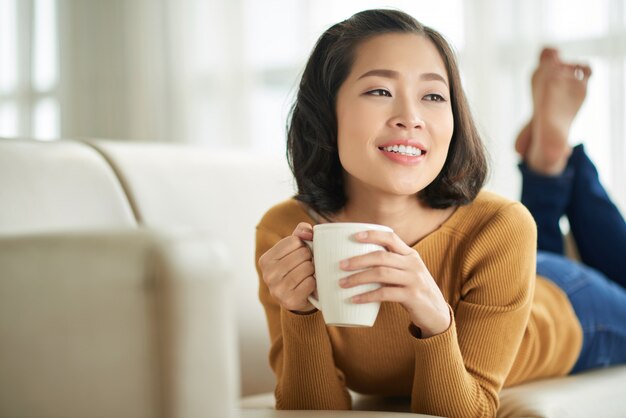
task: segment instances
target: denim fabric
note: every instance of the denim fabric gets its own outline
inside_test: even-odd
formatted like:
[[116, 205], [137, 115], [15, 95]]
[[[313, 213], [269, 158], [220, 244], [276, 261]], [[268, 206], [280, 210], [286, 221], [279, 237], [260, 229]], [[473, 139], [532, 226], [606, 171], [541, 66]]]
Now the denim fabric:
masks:
[[[520, 169], [523, 179], [522, 200], [537, 222], [538, 232], [538, 248], [537, 269], [538, 273], [554, 282], [567, 294], [583, 329], [583, 348], [572, 373], [592, 368], [605, 367], [613, 364], [626, 363], [626, 222], [600, 183], [596, 169], [585, 153], [583, 145], [575, 147], [564, 172], [558, 176], [543, 176], [533, 172], [522, 163]], [[563, 256], [563, 242], [558, 222], [563, 215], [567, 217], [583, 263], [572, 262]]]
[[544, 176], [534, 173], [522, 163], [520, 167], [523, 181], [521, 202], [529, 209], [535, 219], [538, 229], [538, 249], [558, 254], [563, 254], [563, 241], [559, 225], [560, 217], [566, 215], [582, 261], [586, 265], [598, 270], [612, 280], [626, 287], [626, 222], [621, 214], [600, 183], [597, 170], [586, 154], [582, 145], [578, 145], [573, 152], [563, 173], [558, 176]]
[[613, 364], [626, 363], [626, 289], [608, 279], [598, 271], [557, 254], [539, 251], [537, 258], [537, 273], [549, 279], [560, 287], [567, 295], [581, 324], [583, 331], [583, 345], [579, 358], [572, 371], [574, 373], [589, 369], [609, 366]]

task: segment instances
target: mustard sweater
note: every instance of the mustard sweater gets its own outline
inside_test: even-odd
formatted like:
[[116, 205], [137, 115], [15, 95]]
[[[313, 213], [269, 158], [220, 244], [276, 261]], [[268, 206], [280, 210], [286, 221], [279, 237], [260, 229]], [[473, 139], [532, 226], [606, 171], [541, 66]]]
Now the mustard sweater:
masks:
[[[452, 310], [453, 320], [448, 330], [441, 334], [423, 339], [415, 338], [409, 330], [410, 318], [398, 303], [383, 303], [374, 326], [370, 328], [326, 327], [321, 311], [301, 316], [283, 309], [271, 296], [261, 277], [259, 295], [266, 313], [271, 341], [270, 362], [277, 379], [275, 394], [277, 409], [351, 409], [351, 399], [346, 387], [360, 393], [387, 396], [410, 396], [412, 412], [452, 417], [495, 416], [499, 403], [498, 394], [501, 388], [534, 379], [568, 374], [577, 359], [582, 345], [582, 330], [566, 295], [554, 284], [536, 274], [536, 225], [527, 210], [520, 204], [483, 191], [471, 204], [459, 207], [444, 224], [413, 247], [421, 256]], [[295, 200], [291, 199], [269, 209], [257, 227], [256, 250], [257, 270], [259, 257], [281, 239], [291, 234], [299, 222], [315, 223]]]

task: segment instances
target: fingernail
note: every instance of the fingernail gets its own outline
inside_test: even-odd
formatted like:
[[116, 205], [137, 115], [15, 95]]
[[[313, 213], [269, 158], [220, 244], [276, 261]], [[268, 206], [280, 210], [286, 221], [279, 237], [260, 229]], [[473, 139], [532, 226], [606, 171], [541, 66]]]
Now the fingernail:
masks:
[[358, 296], [353, 296], [351, 300], [352, 300], [353, 303], [357, 303], [361, 301], [361, 296], [356, 295]]
[[341, 262], [340, 260], [340, 268], [347, 268], [349, 264], [350, 263], [346, 260], [342, 260]]
[[339, 283], [340, 287], [342, 287], [347, 284], [347, 279], [345, 278], [341, 279], [340, 279], [338, 283]]
[[356, 238], [361, 239], [367, 238], [368, 234], [368, 232], [367, 231], [363, 231], [356, 234]]

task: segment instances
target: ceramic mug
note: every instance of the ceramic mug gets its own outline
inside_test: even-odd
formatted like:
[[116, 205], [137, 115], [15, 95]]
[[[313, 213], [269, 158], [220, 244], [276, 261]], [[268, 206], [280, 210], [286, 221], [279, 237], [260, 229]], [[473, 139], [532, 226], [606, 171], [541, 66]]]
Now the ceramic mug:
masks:
[[381, 285], [374, 283], [361, 285], [346, 289], [340, 287], [338, 282], [342, 278], [356, 273], [358, 271], [344, 271], [339, 266], [340, 261], [346, 259], [376, 251], [385, 250], [382, 246], [374, 244], [357, 242], [354, 236], [359, 232], [373, 230], [392, 232], [391, 228], [382, 225], [361, 223], [330, 223], [315, 225], [313, 229], [313, 241], [304, 241], [312, 248], [318, 299], [309, 295], [309, 300], [323, 315], [326, 325], [349, 327], [370, 327], [374, 324], [380, 308], [380, 302], [357, 304], [351, 302], [350, 297], [377, 289]]

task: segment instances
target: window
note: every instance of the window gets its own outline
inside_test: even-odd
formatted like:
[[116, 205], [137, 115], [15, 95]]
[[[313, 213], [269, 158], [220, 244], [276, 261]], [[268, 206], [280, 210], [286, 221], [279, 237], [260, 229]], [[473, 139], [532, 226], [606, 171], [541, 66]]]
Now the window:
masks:
[[58, 52], [56, 18], [57, 5], [55, 0], [0, 0], [0, 76], [0, 136], [22, 136], [49, 139], [58, 137], [60, 133], [60, 123], [58, 92]]

